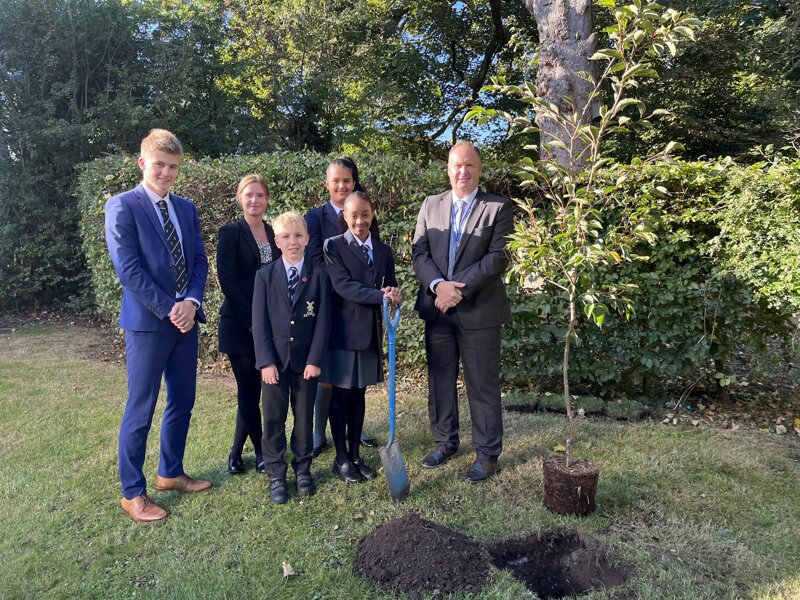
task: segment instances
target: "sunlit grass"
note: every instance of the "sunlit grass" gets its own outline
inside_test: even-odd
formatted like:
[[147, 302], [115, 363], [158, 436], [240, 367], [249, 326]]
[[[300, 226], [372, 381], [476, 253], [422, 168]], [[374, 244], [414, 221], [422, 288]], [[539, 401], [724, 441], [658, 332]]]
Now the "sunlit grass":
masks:
[[[795, 438], [761, 433], [593, 421], [580, 421], [576, 453], [597, 463], [601, 471], [597, 512], [586, 518], [563, 517], [546, 512], [541, 503], [541, 457], [564, 438], [562, 417], [505, 413], [506, 442], [499, 475], [483, 486], [470, 485], [463, 476], [472, 459], [467, 406], [463, 405], [464, 440], [461, 452], [443, 468], [427, 471], [418, 465], [430, 446], [424, 395], [408, 386], [399, 395], [399, 439], [411, 479], [411, 496], [400, 505], [392, 502], [384, 480], [347, 488], [330, 474], [331, 452], [325, 454], [313, 465], [320, 493], [300, 503], [294, 495], [280, 508], [268, 503], [266, 481], [251, 469], [244, 476], [230, 477], [225, 470], [235, 407], [232, 380], [202, 376], [187, 447], [186, 464], [189, 474], [213, 480], [216, 489], [201, 495], [153, 494], [173, 514], [164, 524], [138, 526], [120, 512], [116, 460], [117, 433], [126, 394], [124, 366], [93, 358], [87, 349], [102, 332], [78, 327], [29, 327], [0, 338], [0, 598], [50, 597], [55, 598], [390, 598], [388, 594], [351, 575], [354, 551], [360, 539], [379, 525], [410, 511], [483, 541], [528, 534], [553, 527], [570, 527], [606, 542], [617, 560], [633, 565], [631, 580], [622, 589], [593, 592], [589, 598], [800, 598], [800, 502], [800, 446]], [[535, 597], [506, 572], [495, 572], [493, 582], [478, 598], [511, 599]], [[368, 398], [367, 429], [385, 439], [385, 391], [376, 388]], [[151, 433], [145, 472], [152, 482], [156, 471], [158, 437]], [[297, 574], [284, 582], [280, 564], [289, 562]], [[379, 466], [378, 451], [367, 451], [367, 462]], [[160, 426], [161, 404], [153, 430]]]

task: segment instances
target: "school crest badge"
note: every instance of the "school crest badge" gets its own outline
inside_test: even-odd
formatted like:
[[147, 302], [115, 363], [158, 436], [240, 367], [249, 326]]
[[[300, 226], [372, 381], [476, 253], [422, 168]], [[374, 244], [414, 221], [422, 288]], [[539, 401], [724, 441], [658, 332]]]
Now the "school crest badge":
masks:
[[306, 301], [306, 311], [303, 316], [304, 317], [312, 317], [316, 316], [315, 312], [314, 301], [312, 300], [310, 301]]

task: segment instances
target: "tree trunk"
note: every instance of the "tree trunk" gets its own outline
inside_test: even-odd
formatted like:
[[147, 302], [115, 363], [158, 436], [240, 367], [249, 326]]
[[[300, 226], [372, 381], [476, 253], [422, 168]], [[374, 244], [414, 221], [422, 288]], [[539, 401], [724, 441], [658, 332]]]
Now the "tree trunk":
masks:
[[[561, 113], [576, 113], [582, 116], [581, 122], [585, 123], [591, 120], [596, 109], [590, 105], [590, 96], [593, 86], [576, 75], [580, 72], [595, 74], [595, 64], [589, 59], [597, 50], [597, 36], [594, 32], [594, 24], [591, 0], [524, 0], [527, 8], [535, 16], [539, 34], [538, 67], [536, 83], [538, 95], [547, 101], [558, 106]], [[567, 131], [551, 120], [537, 116], [536, 123], [540, 130], [540, 153], [542, 159], [554, 159], [571, 170], [579, 170], [585, 158], [585, 153], [581, 153], [582, 147], [578, 146], [570, 159], [569, 152], [559, 148], [549, 150], [543, 145], [554, 140], [560, 140], [568, 147], [580, 143], [574, 136], [574, 132]]]
[[564, 349], [562, 370], [563, 382], [563, 390], [566, 412], [568, 427], [568, 434], [566, 444], [566, 448], [565, 465], [568, 470], [572, 462], [572, 450], [575, 436], [574, 421], [571, 399], [569, 381], [569, 364], [571, 344], [572, 337], [575, 331], [577, 319], [576, 314], [576, 299], [574, 294], [570, 294], [569, 303], [569, 322], [567, 330]]

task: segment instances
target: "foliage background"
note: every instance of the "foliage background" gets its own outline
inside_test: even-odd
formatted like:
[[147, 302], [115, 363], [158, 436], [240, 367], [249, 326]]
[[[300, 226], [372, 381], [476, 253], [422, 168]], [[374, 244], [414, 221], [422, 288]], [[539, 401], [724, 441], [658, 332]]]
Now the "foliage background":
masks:
[[[511, 100], [479, 93], [491, 76], [503, 76], [510, 85], [535, 79], [538, 30], [523, 2], [468, 0], [452, 4], [413, 0], [355, 0], [254, 2], [154, 0], [6, 0], [0, 4], [0, 229], [0, 310], [56, 306], [93, 310], [84, 254], [80, 250], [74, 166], [109, 153], [135, 152], [146, 130], [158, 125], [176, 132], [192, 157], [302, 150], [403, 154], [423, 161], [443, 156], [443, 147], [457, 136], [477, 138], [488, 152], [514, 162], [529, 139], [505, 140], [503, 128], [476, 129], [463, 124], [464, 115], [476, 103], [513, 112], [520, 108]], [[739, 162], [755, 162], [752, 147], [797, 140], [800, 84], [800, 30], [797, 3], [792, 0], [665, 0], [665, 5], [690, 9], [705, 20], [704, 31], [680, 56], [659, 63], [662, 79], [642, 86], [640, 97], [647, 105], [669, 108], [674, 114], [651, 130], [621, 138], [614, 151], [622, 163], [673, 140], [683, 142], [689, 158], [730, 156]]]
[[[761, 369], [768, 369], [776, 351], [765, 342], [774, 335], [787, 350], [795, 331], [790, 315], [797, 314], [800, 281], [796, 267], [800, 237], [800, 160], [779, 158], [754, 165], [738, 166], [731, 160], [675, 162], [665, 165], [621, 164], [615, 177], [624, 176], [613, 195], [619, 211], [635, 206], [649, 211], [660, 240], [655, 248], [637, 249], [652, 256], [649, 262], [627, 264], [620, 276], [639, 286], [634, 317], [628, 323], [609, 315], [601, 333], [591, 322], [581, 322], [574, 352], [574, 381], [581, 389], [603, 394], [657, 395], [672, 383], [704, 375], [725, 382], [731, 380], [727, 361], [735, 348], [745, 348], [756, 357]], [[240, 176], [252, 171], [260, 172], [271, 185], [270, 217], [288, 209], [306, 210], [328, 200], [322, 182], [329, 155], [307, 151], [296, 153], [281, 152], [213, 159], [186, 160], [174, 191], [195, 201], [199, 212], [210, 265], [205, 305], [209, 321], [201, 330], [203, 357], [215, 359], [218, 310], [221, 303], [215, 264], [217, 229], [242, 215], [234, 190]], [[448, 187], [443, 162], [422, 163], [407, 157], [356, 154], [364, 184], [376, 200], [382, 237], [393, 247], [406, 303], [398, 338], [399, 357], [405, 367], [424, 368], [423, 327], [412, 308], [418, 285], [410, 263], [410, 243], [419, 206], [425, 195]], [[545, 387], [560, 374], [563, 333], [561, 319], [565, 297], [552, 291], [534, 293], [509, 282], [513, 319], [504, 331], [503, 378], [519, 386]], [[105, 247], [102, 209], [108, 197], [139, 184], [140, 172], [132, 155], [114, 155], [82, 165], [77, 189], [82, 217], [83, 246], [90, 268], [98, 310], [112, 322], [118, 317], [120, 290]], [[483, 176], [491, 191], [515, 198], [521, 193], [514, 182], [515, 165], [489, 161]], [[780, 210], [772, 210], [774, 198]]]

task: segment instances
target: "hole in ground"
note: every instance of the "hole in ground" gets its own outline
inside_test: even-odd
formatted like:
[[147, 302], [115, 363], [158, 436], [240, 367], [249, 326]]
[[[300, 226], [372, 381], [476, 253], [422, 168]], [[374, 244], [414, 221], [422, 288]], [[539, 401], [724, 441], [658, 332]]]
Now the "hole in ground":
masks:
[[542, 599], [555, 599], [579, 594], [598, 588], [610, 588], [624, 585], [631, 568], [625, 565], [612, 565], [604, 546], [596, 541], [582, 539], [577, 532], [567, 530], [545, 532], [540, 535], [533, 535], [522, 539], [501, 541], [488, 546], [488, 551], [496, 568], [508, 570]]

